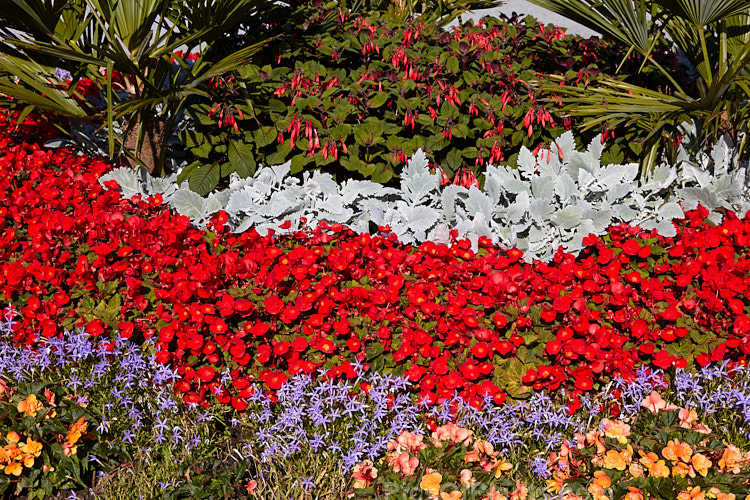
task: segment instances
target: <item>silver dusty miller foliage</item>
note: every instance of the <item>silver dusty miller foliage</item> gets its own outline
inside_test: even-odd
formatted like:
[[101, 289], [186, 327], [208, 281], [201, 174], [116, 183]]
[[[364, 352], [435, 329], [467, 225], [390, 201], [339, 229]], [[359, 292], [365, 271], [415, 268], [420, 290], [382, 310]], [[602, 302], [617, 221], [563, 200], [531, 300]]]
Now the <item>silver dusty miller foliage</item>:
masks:
[[322, 221], [343, 224], [360, 233], [367, 232], [370, 221], [382, 226], [388, 225], [402, 243], [417, 244], [426, 241], [449, 243], [451, 229], [457, 229], [459, 239], [468, 238], [476, 249], [479, 237], [484, 236], [501, 246], [518, 248], [524, 251], [526, 261], [551, 259], [558, 247], [575, 254], [583, 248], [583, 238], [590, 234], [604, 235], [610, 225], [623, 222], [648, 230], [655, 229], [663, 236], [674, 236], [676, 231], [672, 221], [684, 217], [684, 211], [702, 205], [710, 211], [709, 221], [721, 223], [723, 210], [732, 210], [742, 217], [750, 208], [750, 184], [745, 168], [739, 167], [735, 150], [727, 137], [722, 138], [710, 153], [691, 156], [683, 147], [676, 165], [661, 164], [654, 169], [643, 183], [638, 182], [638, 164], [602, 165], [600, 159], [604, 148], [599, 137], [594, 138], [585, 151], [577, 151], [572, 133], [567, 131], [554, 142], [549, 150], [541, 150], [536, 157], [526, 147], [522, 148], [515, 168], [490, 166], [485, 173], [484, 191], [452, 185], [440, 188], [440, 173], [431, 173], [425, 153], [418, 149], [402, 171], [400, 189], [387, 188], [373, 182], [348, 180], [339, 186], [329, 174], [305, 172], [301, 180], [290, 175], [290, 163], [258, 169], [253, 177], [242, 179], [232, 173], [229, 188], [203, 197], [189, 190], [186, 182], [176, 184], [177, 173], [165, 178], [151, 178], [143, 169], [137, 174], [126, 168], [117, 168], [100, 178], [100, 183], [116, 180], [123, 196], [162, 194], [164, 201], [179, 213], [190, 218], [197, 227], [204, 228], [211, 216], [221, 209], [228, 213], [230, 227], [238, 234], [254, 226], [261, 235], [290, 219], [293, 229], [299, 229], [302, 216], [312, 228]]

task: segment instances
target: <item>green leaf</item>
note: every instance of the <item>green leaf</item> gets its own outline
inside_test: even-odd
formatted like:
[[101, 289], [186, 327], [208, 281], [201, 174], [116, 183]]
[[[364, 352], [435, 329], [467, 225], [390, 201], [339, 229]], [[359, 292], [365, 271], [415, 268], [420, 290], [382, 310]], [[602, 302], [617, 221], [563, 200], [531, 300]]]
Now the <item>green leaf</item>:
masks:
[[272, 126], [265, 126], [258, 129], [253, 132], [253, 138], [255, 142], [257, 148], [261, 148], [273, 143], [276, 139], [278, 135], [276, 128]]
[[385, 104], [389, 98], [389, 94], [385, 92], [379, 92], [372, 97], [368, 102], [368, 107], [373, 108], [378, 108]]
[[203, 196], [205, 196], [215, 189], [220, 179], [220, 167], [216, 162], [212, 165], [204, 165], [197, 168], [188, 179], [189, 187], [191, 190]]
[[456, 56], [450, 56], [447, 61], [446, 64], [446, 69], [451, 73], [455, 74], [459, 72], [459, 62]]
[[495, 383], [510, 396], [515, 399], [525, 399], [531, 396], [532, 388], [526, 386], [521, 383], [522, 378], [528, 369], [534, 366], [524, 364], [516, 359], [509, 359], [496, 372]]
[[253, 176], [256, 170], [256, 162], [253, 153], [253, 149], [251, 145], [235, 141], [230, 141], [228, 148], [228, 156], [229, 162], [240, 177], [245, 178]]
[[446, 158], [446, 163], [453, 173], [457, 171], [463, 166], [463, 160], [461, 150], [454, 148], [447, 153]]

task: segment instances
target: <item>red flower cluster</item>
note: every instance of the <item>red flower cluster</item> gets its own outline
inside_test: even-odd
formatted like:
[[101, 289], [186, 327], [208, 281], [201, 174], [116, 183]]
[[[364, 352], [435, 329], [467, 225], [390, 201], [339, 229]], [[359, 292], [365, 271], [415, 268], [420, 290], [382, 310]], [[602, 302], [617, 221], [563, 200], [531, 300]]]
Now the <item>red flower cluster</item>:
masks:
[[[327, 377], [355, 377], [355, 359], [367, 368], [404, 374], [413, 381], [422, 398], [440, 402], [456, 391], [476, 405], [487, 393], [502, 403], [506, 393], [523, 394], [522, 382], [536, 389], [568, 388], [575, 395], [591, 389], [614, 374], [631, 375], [642, 361], [661, 368], [683, 366], [695, 356], [700, 364], [722, 359], [743, 360], [750, 351], [750, 320], [748, 312], [750, 221], [729, 215], [721, 226], [708, 226], [703, 208], [689, 213], [675, 238], [664, 238], [622, 225], [613, 227], [605, 238], [588, 237], [586, 250], [577, 258], [560, 250], [552, 263], [524, 264], [521, 250], [502, 252], [482, 238], [478, 254], [464, 240], [449, 246], [425, 243], [417, 247], [404, 246], [391, 237], [359, 235], [337, 224], [285, 235], [230, 234], [223, 211], [213, 218], [210, 233], [191, 229], [187, 218], [169, 213], [159, 196], [127, 202], [116, 191], [103, 189], [96, 180], [112, 167], [100, 159], [78, 156], [64, 149], [49, 151], [0, 135], [0, 292], [23, 313], [15, 340], [32, 345], [37, 335], [56, 336], [65, 328], [84, 327], [93, 336], [120, 334], [137, 342], [153, 336], [161, 363], [172, 363], [183, 377], [175, 386], [185, 399], [207, 405], [211, 394], [241, 410], [259, 381], [273, 391], [295, 374], [327, 369]], [[221, 371], [231, 372], [231, 384], [222, 384]]]

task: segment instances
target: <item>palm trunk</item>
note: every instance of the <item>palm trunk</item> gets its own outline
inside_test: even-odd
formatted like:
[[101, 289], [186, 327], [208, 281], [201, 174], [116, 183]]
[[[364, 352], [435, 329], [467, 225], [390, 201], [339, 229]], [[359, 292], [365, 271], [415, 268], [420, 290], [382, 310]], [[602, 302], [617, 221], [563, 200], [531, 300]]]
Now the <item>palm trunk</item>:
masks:
[[[152, 176], [161, 176], [161, 171], [160, 156], [165, 140], [165, 122], [157, 117], [151, 116], [147, 116], [142, 124], [140, 115], [132, 121], [126, 132], [123, 145], [125, 151], [131, 154], [125, 157], [129, 166], [134, 167], [139, 164], [143, 166]], [[143, 129], [143, 136], [140, 148], [138, 146], [138, 135], [141, 128]]]

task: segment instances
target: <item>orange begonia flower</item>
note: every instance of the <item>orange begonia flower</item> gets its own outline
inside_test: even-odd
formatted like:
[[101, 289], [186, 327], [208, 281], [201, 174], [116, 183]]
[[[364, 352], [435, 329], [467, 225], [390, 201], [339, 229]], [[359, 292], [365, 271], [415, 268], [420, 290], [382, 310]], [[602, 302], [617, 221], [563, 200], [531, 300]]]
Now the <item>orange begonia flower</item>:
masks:
[[672, 471], [672, 476], [679, 476], [683, 478], [690, 473], [690, 466], [683, 462], [679, 462], [673, 466]]
[[639, 489], [635, 487], [629, 486], [628, 487], [628, 493], [625, 495], [624, 500], [644, 500], [643, 492]]
[[5, 466], [4, 472], [9, 475], [11, 474], [14, 475], [19, 476], [22, 472], [22, 468], [23, 468], [21, 464], [17, 462], [13, 462]]
[[742, 458], [742, 454], [738, 448], [733, 445], [729, 445], [727, 449], [725, 449], [718, 463], [719, 468], [723, 470], [730, 471], [735, 474], [740, 473]]
[[622, 451], [610, 450], [605, 455], [603, 463], [603, 467], [607, 469], [615, 469], [623, 471], [627, 468], [632, 459], [632, 455], [633, 451], [631, 446], [629, 444], [627, 449]]
[[23, 412], [32, 417], [36, 417], [38, 411], [42, 409], [43, 407], [42, 403], [37, 400], [36, 395], [30, 394], [25, 400], [18, 403], [17, 408], [19, 412]]
[[81, 417], [80, 419], [69, 427], [69, 430], [66, 436], [66, 440], [72, 444], [75, 444], [87, 430], [88, 423], [84, 421], [85, 417]]
[[705, 477], [707, 475], [708, 469], [712, 466], [712, 462], [705, 456], [699, 453], [692, 456], [691, 463], [696, 472], [698, 472], [701, 476]]
[[492, 465], [495, 470], [495, 477], [496, 479], [501, 477], [503, 473], [508, 471], [512, 469], [512, 464], [505, 461], [504, 457], [499, 457], [495, 463]]
[[33, 439], [28, 439], [26, 443], [21, 447], [21, 452], [37, 457], [41, 454], [42, 448], [42, 443], [31, 440]]
[[593, 473], [594, 479], [594, 483], [604, 488], [608, 488], [611, 484], [611, 480], [609, 476], [604, 471], [598, 470]]
[[680, 460], [688, 463], [692, 454], [692, 451], [687, 443], [682, 443], [678, 440], [670, 440], [667, 445], [662, 451], [662, 455], [669, 460], [673, 462]]
[[449, 493], [447, 492], [441, 492], [440, 495], [441, 500], [461, 500], [462, 498], [462, 492], [458, 491], [459, 490], [455, 490]]
[[678, 495], [677, 500], [705, 500], [705, 493], [701, 490], [700, 486], [696, 486], [689, 490], [681, 491]]
[[440, 491], [440, 485], [442, 481], [442, 475], [438, 473], [434, 472], [422, 477], [420, 484], [421, 489], [428, 492], [433, 495], [437, 495]]

